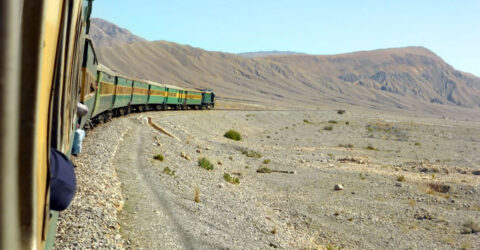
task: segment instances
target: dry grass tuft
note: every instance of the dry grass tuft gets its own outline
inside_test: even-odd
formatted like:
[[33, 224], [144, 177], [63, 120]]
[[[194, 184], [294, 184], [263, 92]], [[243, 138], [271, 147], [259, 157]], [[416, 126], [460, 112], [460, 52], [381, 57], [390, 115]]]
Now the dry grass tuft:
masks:
[[230, 183], [233, 184], [239, 184], [240, 182], [238, 178], [237, 177], [233, 177], [229, 175], [231, 174], [226, 173], [225, 172], [223, 177], [225, 181]]
[[199, 188], [195, 188], [195, 196], [194, 200], [196, 203], [200, 203], [200, 197], [199, 199], [200, 192]]
[[327, 125], [329, 126], [325, 126], [324, 129], [324, 130], [331, 131], [333, 130], [333, 126]]
[[263, 164], [268, 164], [272, 161], [269, 159], [265, 159], [263, 162]]
[[242, 154], [248, 156], [246, 157], [256, 158], [260, 158], [263, 156], [260, 153], [252, 150], [242, 150], [242, 152], [241, 150]]
[[169, 167], [165, 167], [163, 170], [163, 174], [164, 173], [168, 175], [173, 176], [175, 175], [175, 171], [172, 171]]

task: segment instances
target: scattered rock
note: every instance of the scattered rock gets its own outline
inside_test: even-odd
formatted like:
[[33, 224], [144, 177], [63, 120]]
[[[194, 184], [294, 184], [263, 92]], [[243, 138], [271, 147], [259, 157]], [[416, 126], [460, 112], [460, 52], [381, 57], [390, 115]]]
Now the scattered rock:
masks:
[[201, 150], [199, 149], [196, 150], [197, 153], [201, 153]]
[[464, 234], [476, 233], [480, 232], [480, 223], [474, 221], [474, 220], [470, 220], [463, 224], [463, 227], [461, 233]]
[[344, 188], [342, 184], [335, 184], [334, 186], [334, 190], [339, 191], [339, 190], [343, 190]]
[[365, 159], [352, 157], [347, 157], [339, 159], [336, 161], [343, 163], [350, 163], [361, 164], [365, 164], [367, 161]]
[[471, 174], [476, 175], [480, 175], [480, 170], [476, 170], [471, 172], [473, 173]]
[[451, 187], [449, 185], [436, 183], [430, 183], [429, 186], [431, 189], [437, 192], [444, 193], [448, 193], [450, 191]]
[[222, 161], [219, 160], [217, 163], [219, 165], [223, 165]]
[[185, 155], [185, 159], [190, 161], [191, 159], [191, 157], [187, 155], [186, 157]]
[[226, 186], [222, 183], [219, 183], [218, 186], [219, 188], [223, 188]]
[[401, 187], [404, 185], [400, 182], [396, 182], [395, 185], [397, 187]]
[[181, 157], [185, 158], [186, 157], [186, 153], [185, 152], [181, 152], [180, 156], [181, 154]]

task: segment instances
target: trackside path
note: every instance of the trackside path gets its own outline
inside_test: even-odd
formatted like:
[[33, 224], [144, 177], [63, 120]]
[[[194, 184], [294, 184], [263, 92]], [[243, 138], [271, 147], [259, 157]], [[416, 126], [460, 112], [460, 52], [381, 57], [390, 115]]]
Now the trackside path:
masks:
[[123, 222], [124, 227], [123, 231], [128, 238], [135, 239], [132, 248], [157, 249], [172, 249], [176, 248], [187, 249], [193, 249], [189, 235], [177, 220], [177, 215], [172, 210], [172, 208], [166, 198], [165, 188], [156, 176], [158, 174], [152, 171], [150, 162], [152, 157], [146, 152], [148, 147], [153, 143], [151, 135], [153, 131], [137, 120], [129, 120], [134, 126], [123, 138], [120, 148], [115, 157], [116, 167], [118, 173], [123, 182], [122, 189], [127, 200], [124, 211], [120, 217]]

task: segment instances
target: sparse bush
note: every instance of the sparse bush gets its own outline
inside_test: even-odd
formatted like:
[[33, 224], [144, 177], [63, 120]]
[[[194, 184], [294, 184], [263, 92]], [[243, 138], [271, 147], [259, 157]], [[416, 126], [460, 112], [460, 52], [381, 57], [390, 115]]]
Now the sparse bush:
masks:
[[304, 118], [303, 122], [308, 124], [312, 124], [311, 123], [309, 120], [305, 119]]
[[260, 173], [272, 173], [272, 170], [266, 167], [261, 167], [263, 168], [260, 168], [255, 172]]
[[421, 143], [419, 142], [417, 142], [413, 145], [417, 146], [421, 146]]
[[330, 126], [326, 126], [325, 125], [324, 130], [331, 131], [333, 130], [333, 126], [332, 126], [328, 125]]
[[370, 150], [378, 150], [371, 145], [369, 145], [365, 147], [365, 149]]
[[341, 109], [337, 111], [338, 112], [336, 113], [341, 115], [345, 113], [346, 111]]
[[242, 150], [242, 154], [246, 155], [247, 157], [256, 158], [260, 158], [263, 156], [260, 153], [252, 150]]
[[164, 159], [164, 155], [162, 154], [158, 154], [154, 156], [155, 161], [156, 160], [163, 161]]
[[348, 125], [351, 123], [348, 121], [346, 121], [345, 124]]
[[400, 182], [404, 182], [405, 181], [405, 177], [403, 175], [398, 177], [397, 176], [397, 181]]
[[265, 159], [263, 162], [263, 164], [267, 164], [271, 162], [271, 160], [269, 159]]
[[214, 168], [213, 164], [207, 159], [204, 157], [198, 160], [198, 165], [203, 168], [207, 170], [213, 170]]
[[348, 148], [353, 148], [353, 145], [349, 143], [350, 144], [340, 144], [337, 146], [341, 147]]
[[228, 138], [232, 140], [239, 141], [241, 140], [241, 136], [240, 133], [234, 130], [231, 130], [227, 131], [224, 135], [224, 137]]
[[233, 184], [239, 184], [240, 182], [238, 178], [230, 176], [230, 174], [226, 173], [225, 172], [223, 177], [225, 181], [230, 183]]
[[172, 171], [169, 167], [165, 167], [163, 170], [163, 174], [164, 173], [168, 175], [173, 176], [175, 175], [175, 171]]
[[359, 176], [361, 180], [365, 180], [367, 178], [361, 173], [360, 172]]
[[271, 231], [272, 234], [276, 234], [277, 233], [277, 229], [275, 226]]
[[339, 123], [338, 122], [334, 120], [329, 120], [328, 123], [335, 124]]

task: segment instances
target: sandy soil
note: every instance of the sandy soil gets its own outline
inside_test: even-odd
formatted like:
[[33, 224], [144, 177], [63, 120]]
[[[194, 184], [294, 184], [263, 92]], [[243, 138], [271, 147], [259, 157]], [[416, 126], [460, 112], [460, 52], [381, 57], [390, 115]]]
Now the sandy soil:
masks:
[[[224, 110], [202, 111], [154, 112], [131, 115], [95, 129], [94, 133], [102, 134], [116, 130], [118, 145], [112, 157], [112, 163], [118, 175], [125, 204], [119, 215], [120, 233], [125, 242], [124, 247], [138, 249], [264, 249], [268, 248], [301, 249], [448, 249], [456, 248], [476, 249], [480, 247], [479, 233], [469, 233], [477, 227], [480, 220], [480, 178], [479, 174], [480, 128], [477, 123], [393, 115], [370, 111], [348, 110], [342, 116], [332, 109], [309, 111], [232, 111]], [[172, 138], [154, 129], [145, 122], [147, 116], [180, 139]], [[222, 136], [228, 129], [234, 129], [242, 135], [242, 141], [234, 141]], [[204, 157], [214, 164], [214, 170], [206, 170], [198, 166], [197, 160]], [[261, 167], [295, 173], [257, 173]], [[84, 147], [101, 146], [103, 142], [90, 137]], [[240, 184], [231, 184], [224, 179], [225, 173], [239, 179]], [[335, 191], [334, 184], [343, 184], [343, 190]], [[163, 155], [163, 161], [152, 159], [157, 154]], [[101, 157], [92, 153], [87, 157]]]

